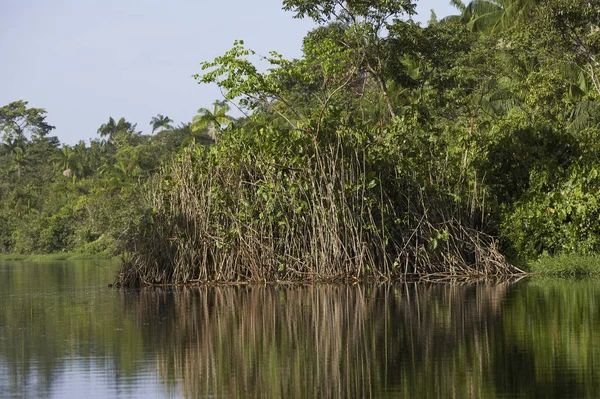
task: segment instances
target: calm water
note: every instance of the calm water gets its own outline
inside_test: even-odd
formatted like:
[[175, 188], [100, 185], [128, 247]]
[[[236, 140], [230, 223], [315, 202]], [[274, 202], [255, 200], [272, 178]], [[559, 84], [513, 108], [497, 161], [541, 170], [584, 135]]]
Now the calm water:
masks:
[[50, 264], [0, 263], [0, 398], [31, 398], [294, 397], [391, 397], [424, 398], [539, 397], [552, 398], [597, 397], [600, 393], [600, 282], [592, 280], [527, 280], [515, 284], [467, 286], [445, 285], [261, 287], [237, 287], [178, 289], [158, 289], [125, 292], [106, 287], [114, 275], [114, 265], [74, 262]]

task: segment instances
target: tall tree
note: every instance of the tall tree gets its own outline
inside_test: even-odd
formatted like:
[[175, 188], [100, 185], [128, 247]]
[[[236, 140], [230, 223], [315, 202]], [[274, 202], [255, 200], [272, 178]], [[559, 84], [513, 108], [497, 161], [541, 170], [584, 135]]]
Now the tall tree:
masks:
[[54, 160], [57, 167], [61, 169], [62, 174], [67, 177], [71, 178], [75, 181], [77, 177], [83, 170], [83, 166], [79, 154], [71, 147], [65, 144], [54, 156]]
[[200, 108], [198, 111], [198, 115], [194, 116], [191, 126], [192, 132], [197, 132], [207, 128], [210, 136], [215, 140], [217, 140], [217, 133], [223, 126], [227, 126], [232, 120], [232, 116], [226, 115], [230, 108], [226, 101], [217, 101], [214, 102], [212, 111], [205, 108]]
[[10, 159], [14, 169], [17, 171], [17, 175], [19, 179], [21, 178], [22, 170], [27, 161], [25, 143], [24, 139], [20, 138], [12, 139], [8, 138], [6, 143], [3, 144], [3, 151]]
[[174, 121], [172, 119], [168, 117], [161, 114], [157, 114], [157, 116], [151, 118], [150, 124], [152, 127], [152, 133], [159, 129], [164, 130], [170, 130], [174, 129], [174, 127], [171, 123]]
[[385, 32], [404, 15], [413, 15], [415, 11], [415, 2], [408, 0], [392, 0], [376, 1], [354, 0], [284, 0], [284, 9], [296, 13], [295, 18], [309, 17], [319, 24], [334, 22], [342, 23], [348, 26], [348, 36], [344, 44], [355, 53], [354, 58], [359, 61], [355, 66], [357, 75], [362, 76], [370, 74], [377, 84], [383, 94], [390, 117], [396, 116], [395, 106], [388, 86], [389, 71], [386, 67], [386, 60], [389, 56], [386, 50], [386, 39]]
[[110, 140], [115, 137], [117, 133], [122, 132], [133, 132], [136, 125], [129, 122], [124, 119], [126, 118], [120, 118], [117, 123], [111, 116], [108, 122], [101, 125], [97, 131], [101, 137], [108, 137]]
[[46, 122], [46, 110], [42, 108], [27, 108], [28, 102], [20, 100], [11, 103], [0, 108], [0, 132], [4, 141], [11, 139], [20, 139], [27, 140], [37, 138], [42, 138], [55, 128]]
[[474, 0], [465, 5], [461, 0], [452, 0], [451, 4], [461, 12], [460, 18], [467, 24], [472, 31], [483, 33], [495, 33], [525, 22], [529, 21], [529, 12], [540, 3], [540, 0]]
[[597, 2], [591, 2], [587, 0], [555, 0], [545, 2], [538, 12], [540, 16], [537, 20], [538, 29], [545, 33], [540, 35], [545, 45], [557, 60], [575, 65], [588, 76], [597, 94], [600, 94], [600, 7]]

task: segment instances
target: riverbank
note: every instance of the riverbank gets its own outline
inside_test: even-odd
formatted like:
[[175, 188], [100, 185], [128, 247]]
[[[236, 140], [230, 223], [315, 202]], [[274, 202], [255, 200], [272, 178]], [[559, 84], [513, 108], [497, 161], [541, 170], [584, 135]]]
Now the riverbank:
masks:
[[[522, 269], [530, 275], [534, 276], [553, 277], [600, 277], [600, 256], [596, 255], [561, 255], [552, 257], [548, 256], [542, 257], [535, 261], [529, 262]], [[121, 261], [120, 257], [114, 257], [98, 254], [76, 253], [64, 253], [43, 254], [0, 254], [0, 262], [17, 261], [40, 262], [91, 260]]]
[[596, 255], [561, 255], [552, 257], [548, 256], [542, 257], [536, 261], [528, 263], [526, 270], [533, 275], [537, 275], [549, 277], [600, 277], [600, 256]]
[[0, 254], [0, 262], [15, 261], [44, 262], [59, 261], [63, 261], [67, 260], [71, 261], [78, 260], [96, 260], [100, 259], [105, 260], [121, 260], [117, 257], [98, 254], [60, 252], [62, 253], [40, 254]]
[[[534, 261], [531, 261], [519, 266], [523, 272], [510, 276], [511, 275], [503, 276], [509, 279], [513, 277], [521, 278], [526, 277], [570, 278], [596, 278], [600, 277], [600, 255], [592, 255], [569, 254], [570, 255], [548, 256], [544, 256]], [[456, 281], [470, 281], [474, 282], [481, 281], [481, 276], [461, 276], [443, 275], [438, 275], [416, 277], [416, 280], [427, 282], [435, 281], [440, 282], [445, 281], [449, 282]], [[293, 281], [286, 281], [286, 283], [291, 283], [310, 284], [316, 282], [345, 282], [343, 278], [336, 279], [324, 279]], [[200, 281], [196, 281], [186, 284], [164, 284], [169, 286], [186, 285], [196, 285]], [[239, 284], [251, 283], [251, 281], [236, 281], [228, 283]], [[213, 281], [213, 283], [222, 284], [226, 284], [229, 282], [223, 282]], [[162, 285], [156, 284], [146, 283], [146, 285]], [[358, 279], [353, 279], [352, 282], [358, 282]], [[279, 283], [283, 282], [278, 280]]]

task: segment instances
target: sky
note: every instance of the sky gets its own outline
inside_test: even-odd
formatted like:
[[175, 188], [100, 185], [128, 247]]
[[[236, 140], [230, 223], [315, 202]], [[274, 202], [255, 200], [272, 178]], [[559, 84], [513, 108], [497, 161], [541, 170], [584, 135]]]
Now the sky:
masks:
[[[201, 73], [200, 62], [211, 60], [227, 51], [238, 38], [244, 40], [247, 47], [266, 55], [272, 49], [289, 58], [300, 58], [302, 39], [314, 26], [311, 21], [292, 19], [292, 13], [281, 10], [282, 0], [168, 0], [0, 0], [0, 107], [17, 100], [29, 101], [29, 107], [44, 108], [48, 112], [46, 121], [57, 128], [52, 132], [63, 143], [71, 144], [97, 137], [97, 129], [110, 118], [124, 117], [145, 133], [151, 133], [150, 119], [160, 113], [170, 117], [177, 124], [190, 121], [200, 107], [210, 108], [214, 100], [223, 98], [215, 85], [198, 85], [191, 75]], [[450, 0], [419, 0], [417, 4], [418, 15], [414, 19], [425, 24], [433, 8], [439, 18], [456, 12], [449, 4]]]

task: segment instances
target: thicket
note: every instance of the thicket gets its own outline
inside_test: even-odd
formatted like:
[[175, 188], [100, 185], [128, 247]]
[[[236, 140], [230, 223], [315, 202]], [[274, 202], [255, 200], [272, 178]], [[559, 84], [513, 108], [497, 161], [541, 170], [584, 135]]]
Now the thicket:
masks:
[[[366, 278], [385, 279], [413, 276], [452, 275], [498, 275], [513, 271], [499, 252], [492, 237], [485, 233], [475, 194], [466, 193], [467, 202], [453, 195], [456, 183], [442, 180], [441, 173], [431, 169], [424, 175], [416, 174], [411, 161], [401, 155], [416, 150], [422, 143], [406, 142], [407, 133], [399, 123], [382, 141], [374, 134], [348, 130], [336, 131], [331, 137], [318, 139], [316, 143], [304, 133], [280, 129], [277, 134], [269, 129], [244, 132], [234, 129], [225, 132], [219, 145], [210, 150], [192, 149], [183, 152], [169, 170], [155, 180], [150, 190], [152, 210], [134, 243], [134, 259], [122, 270], [121, 283], [127, 285], [173, 283], [180, 284], [200, 281], [357, 280]], [[442, 160], [436, 167], [442, 169], [449, 161]], [[435, 174], [439, 180], [435, 183], [428, 180]]]

